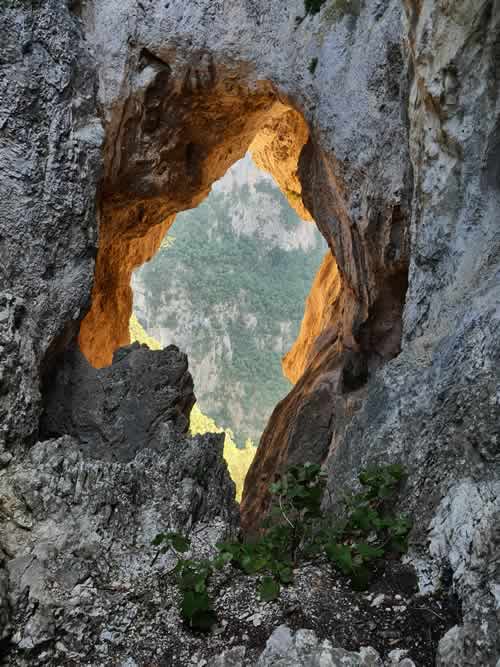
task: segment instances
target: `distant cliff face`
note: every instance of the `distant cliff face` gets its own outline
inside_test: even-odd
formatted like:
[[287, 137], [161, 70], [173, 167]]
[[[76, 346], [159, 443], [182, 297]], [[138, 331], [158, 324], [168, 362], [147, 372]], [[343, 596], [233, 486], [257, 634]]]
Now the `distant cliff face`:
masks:
[[314, 224], [300, 220], [268, 175], [258, 169], [249, 156], [233, 167], [215, 186], [209, 198], [197, 208], [179, 215], [156, 256], [135, 273], [133, 281], [135, 312], [147, 330], [165, 346], [175, 344], [188, 353], [197, 399], [202, 410], [220, 425], [233, 431], [236, 441], [242, 445], [249, 438], [257, 443], [274, 407], [291, 390], [291, 384], [283, 375], [281, 360], [295, 341], [304, 312], [305, 301], [327, 247]]

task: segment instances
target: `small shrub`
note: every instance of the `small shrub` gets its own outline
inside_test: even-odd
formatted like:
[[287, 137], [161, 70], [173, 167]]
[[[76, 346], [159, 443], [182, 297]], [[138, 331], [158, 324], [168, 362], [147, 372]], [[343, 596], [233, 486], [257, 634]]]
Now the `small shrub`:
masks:
[[313, 15], [319, 13], [323, 4], [324, 4], [326, 0], [304, 0], [304, 6], [306, 14]]
[[[217, 621], [208, 592], [209, 581], [214, 569], [222, 570], [228, 564], [248, 575], [260, 577], [257, 590], [262, 600], [269, 601], [278, 598], [282, 585], [292, 584], [294, 567], [301, 562], [325, 556], [334, 567], [350, 578], [354, 588], [361, 590], [367, 587], [376, 565], [381, 559], [406, 553], [411, 522], [404, 516], [392, 512], [399, 485], [407, 474], [400, 465], [370, 468], [359, 474], [360, 493], [346, 495], [343, 502], [345, 512], [335, 521], [322, 514], [321, 507], [326, 481], [319, 465], [307, 463], [290, 467], [282, 477], [269, 487], [273, 498], [270, 512], [262, 527], [265, 532], [253, 542], [229, 541], [218, 544], [218, 555], [211, 561], [206, 560], [196, 561], [179, 558], [175, 571], [182, 596], [180, 610], [182, 618], [194, 629], [207, 630]], [[190, 549], [190, 541], [178, 533], [159, 533], [152, 543], [164, 553], [169, 549], [182, 553]]]
[[207, 631], [216, 623], [216, 617], [208, 591], [209, 581], [213, 570], [212, 563], [207, 560], [198, 561], [179, 559], [174, 571], [177, 577], [178, 585], [182, 595], [180, 611], [183, 618], [192, 629]]
[[312, 59], [308, 67], [308, 69], [312, 76], [315, 72], [317, 67], [318, 62], [318, 58], [316, 57]]

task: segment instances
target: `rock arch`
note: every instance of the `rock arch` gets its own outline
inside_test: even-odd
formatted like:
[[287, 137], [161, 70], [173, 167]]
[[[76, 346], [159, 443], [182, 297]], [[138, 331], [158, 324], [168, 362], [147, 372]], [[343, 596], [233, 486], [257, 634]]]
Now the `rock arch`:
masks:
[[251, 527], [265, 508], [269, 480], [286, 461], [304, 459], [324, 461], [331, 441], [333, 417], [347, 411], [346, 397], [361, 390], [371, 370], [399, 352], [408, 260], [406, 204], [405, 195], [384, 197], [366, 192], [359, 173], [360, 195], [364, 196], [355, 219], [352, 208], [352, 182], [347, 184], [345, 169], [322, 144], [321, 136], [309, 125], [299, 107], [271, 81], [257, 79], [244, 64], [219, 63], [208, 51], [193, 52], [179, 75], [174, 72], [166, 54], [143, 49], [135, 56], [136, 87], [113, 109], [107, 124], [104, 173], [100, 209], [100, 238], [90, 310], [80, 325], [79, 346], [96, 368], [110, 364], [114, 350], [129, 342], [128, 323], [132, 307], [131, 272], [154, 255], [177, 212], [197, 206], [227, 169], [250, 149], [256, 164], [271, 174], [299, 216], [316, 222], [330, 248], [313, 286], [298, 342], [284, 361], [284, 371], [296, 385], [290, 395], [276, 408], [260, 444], [258, 454], [249, 474], [242, 510], [244, 525]]
[[127, 100], [109, 125], [105, 150], [105, 172], [101, 203], [100, 240], [95, 274], [91, 309], [80, 326], [79, 345], [88, 359], [96, 368], [110, 364], [114, 350], [128, 342], [128, 322], [132, 307], [130, 280], [132, 271], [153, 256], [178, 212], [197, 206], [209, 192], [212, 184], [222, 176], [232, 164], [250, 150], [259, 166], [272, 174], [291, 205], [302, 218], [312, 220], [302, 200], [302, 188], [298, 173], [299, 156], [310, 135], [302, 115], [278, 95], [270, 82], [258, 82], [255, 86], [238, 80], [238, 73], [218, 72], [209, 54], [200, 53], [195, 64], [187, 69], [181, 81], [174, 79], [168, 64], [144, 49], [139, 60], [139, 68], [145, 83]]

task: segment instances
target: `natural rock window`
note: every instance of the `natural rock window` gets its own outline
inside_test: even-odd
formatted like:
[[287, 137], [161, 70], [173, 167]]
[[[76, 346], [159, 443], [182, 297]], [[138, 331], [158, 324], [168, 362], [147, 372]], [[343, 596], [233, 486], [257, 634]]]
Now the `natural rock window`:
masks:
[[[189, 60], [172, 63], [169, 53], [142, 48], [136, 55], [139, 75], [130, 91], [115, 105], [107, 123], [104, 168], [99, 205], [99, 243], [90, 308], [81, 323], [78, 339], [80, 349], [94, 368], [110, 365], [114, 351], [130, 342], [129, 325], [133, 302], [131, 280], [133, 271], [154, 257], [178, 213], [198, 207], [210, 193], [212, 185], [249, 151], [258, 167], [269, 173], [301, 219], [314, 221], [329, 247], [307, 300], [304, 323], [283, 367], [295, 386], [275, 408], [261, 438], [258, 452], [246, 479], [241, 508], [243, 526], [250, 529], [267, 509], [269, 485], [276, 473], [295, 460], [325, 461], [331, 445], [360, 404], [369, 375], [400, 351], [401, 317], [406, 292], [408, 264], [407, 191], [400, 182], [405, 172], [391, 180], [391, 196], [381, 198], [361, 187], [363, 170], [349, 177], [347, 152], [341, 162], [331, 151], [325, 134], [311, 130], [294, 99], [272, 81], [258, 76], [239, 61], [218, 68], [212, 55], [203, 50], [189, 54]], [[309, 120], [313, 120], [310, 109], [304, 109]]]
[[[286, 396], [303, 370], [303, 360], [287, 359], [287, 379], [280, 364], [297, 338], [307, 296], [316, 273], [327, 250], [325, 241], [313, 223], [301, 220], [289, 205], [269, 175], [258, 169], [248, 154], [217, 182], [208, 198], [197, 208], [178, 215], [154, 258], [135, 272], [132, 282], [136, 320], [132, 320], [131, 339], [163, 347], [173, 343], [187, 353], [198, 402], [191, 414], [191, 429], [193, 433], [210, 431], [217, 427], [226, 429], [226, 458], [240, 496], [244, 474], [252, 459], [260, 437], [276, 404]], [[159, 343], [144, 338], [141, 327]]]

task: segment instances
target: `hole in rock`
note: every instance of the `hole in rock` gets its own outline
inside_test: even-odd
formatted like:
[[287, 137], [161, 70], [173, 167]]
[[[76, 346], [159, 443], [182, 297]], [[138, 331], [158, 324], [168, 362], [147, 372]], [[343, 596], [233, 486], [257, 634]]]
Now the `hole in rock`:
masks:
[[[163, 444], [158, 425], [173, 424], [180, 434], [188, 431], [191, 408], [195, 399], [185, 357], [173, 345], [156, 358], [164, 360], [164, 372], [152, 367], [147, 350], [121, 351], [110, 369], [114, 353], [130, 342], [129, 324], [133, 309], [132, 274], [160, 251], [159, 258], [179, 257], [189, 226], [181, 213], [201, 206], [207, 217], [199, 235], [203, 252], [214, 252], [204, 269], [225, 269], [233, 289], [239, 280], [264, 281], [267, 290], [276, 279], [249, 265], [250, 251], [243, 254], [231, 275], [227, 269], [231, 252], [219, 249], [208, 198], [213, 185], [249, 151], [258, 168], [270, 174], [292, 208], [305, 220], [315, 220], [329, 247], [313, 280], [314, 269], [309, 273], [307, 305], [303, 312], [305, 292], [293, 302], [304, 316], [298, 337], [284, 359], [283, 370], [294, 386], [289, 393], [285, 384], [274, 402], [266, 401], [268, 415], [280, 396], [288, 395], [274, 407], [246, 481], [242, 507], [242, 525], [249, 527], [264, 512], [273, 476], [295, 458], [323, 462], [331, 444], [334, 397], [361, 391], [373, 369], [399, 352], [403, 295], [387, 287], [399, 271], [406, 271], [405, 211], [399, 202], [372, 202], [363, 220], [351, 220], [347, 203], [349, 191], [334, 157], [323, 146], [291, 99], [271, 81], [257, 78], [242, 62], [218, 67], [212, 54], [204, 50], [178, 62], [169, 50], [140, 51], [141, 83], [116, 107], [107, 126], [99, 210], [99, 243], [90, 308], [79, 325], [78, 348], [95, 372], [91, 383], [96, 393], [103, 392], [107, 431], [103, 431], [100, 417], [84, 428], [89, 443], [100, 437], [98, 456], [130, 456], [153, 441]], [[285, 291], [275, 290], [271, 333], [258, 326], [240, 356], [224, 330], [215, 331], [216, 317], [205, 328], [215, 332], [211, 352], [200, 353], [177, 340], [187, 350], [202, 408], [223, 428], [232, 428], [238, 445], [257, 437], [262, 425], [247, 428], [255, 405], [240, 407], [239, 414], [231, 411], [226, 398], [212, 410], [203, 406], [204, 381], [196, 376], [204, 371], [209, 389], [217, 354], [224, 349], [240, 364], [252, 347], [259, 350], [258, 361], [245, 367], [258, 403], [266, 394], [266, 383], [258, 376], [271, 348], [264, 335], [277, 337], [274, 383], [284, 383], [278, 361], [283, 352], [285, 332], [275, 328], [292, 320], [289, 311], [281, 321], [278, 314], [286, 305]], [[195, 297], [199, 299], [208, 288], [201, 274], [185, 262], [184, 279], [168, 266], [159, 275], [162, 308], [173, 299], [163, 321], [146, 318], [137, 295], [139, 317], [150, 334], [174, 333], [184, 311], [175, 300], [184, 299], [189, 281], [200, 275]], [[265, 236], [260, 247], [268, 264], [287, 284], [295, 280], [302, 266]], [[234, 304], [222, 300], [219, 309], [223, 325], [234, 310], [241, 314], [252, 300], [238, 292]], [[92, 374], [82, 363], [70, 371], [71, 391], [82, 392], [75, 378]], [[200, 303], [190, 323], [190, 336], [204, 334]], [[164, 410], [171, 400], [168, 414], [147, 418], [147, 396]], [[224, 387], [232, 399], [246, 393], [231, 376]], [[242, 226], [234, 242], [250, 245], [252, 236]], [[233, 205], [221, 209], [230, 221], [223, 229], [232, 230]], [[57, 405], [57, 391], [45, 396], [46, 405], [51, 403]], [[262, 297], [263, 288], [248, 290], [253, 299]], [[247, 328], [254, 324], [255, 312], [247, 310]], [[122, 401], [121, 387], [134, 386]], [[149, 372], [160, 376], [153, 390]], [[264, 218], [271, 227], [277, 217], [272, 213]], [[257, 216], [245, 216], [249, 231]], [[128, 379], [120, 384], [114, 379], [122, 374]], [[83, 428], [72, 430], [81, 441]], [[171, 385], [161, 380], [170, 373]], [[213, 308], [208, 297], [201, 304]], [[63, 382], [61, 396], [68, 397]], [[154, 262], [142, 271], [153, 271]], [[247, 182], [249, 193], [257, 189]]]
[[155, 256], [133, 273], [134, 312], [130, 322], [130, 338], [159, 349], [174, 344], [188, 354], [190, 371], [194, 379], [197, 403], [191, 411], [190, 424], [191, 434], [225, 430], [225, 456], [240, 499], [245, 475], [253, 458], [257, 444], [274, 407], [290, 391], [292, 384], [284, 375], [280, 362], [296, 341], [304, 312], [304, 305], [315, 276], [327, 249], [326, 243], [314, 224], [300, 219], [269, 175], [257, 168], [248, 154], [214, 184], [211, 194], [198, 207], [177, 215]]

